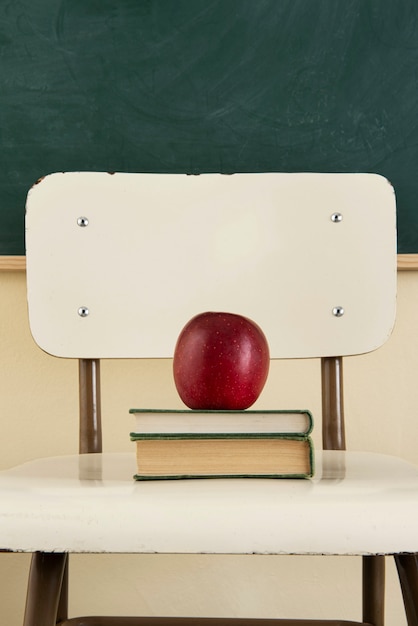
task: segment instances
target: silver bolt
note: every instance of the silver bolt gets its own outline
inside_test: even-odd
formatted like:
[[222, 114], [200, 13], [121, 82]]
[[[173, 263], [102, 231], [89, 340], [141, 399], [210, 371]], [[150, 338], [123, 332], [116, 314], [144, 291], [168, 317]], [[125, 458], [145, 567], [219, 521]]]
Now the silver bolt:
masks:
[[331, 215], [331, 221], [335, 223], [340, 223], [343, 219], [343, 215], [340, 213], [336, 212]]
[[89, 224], [89, 219], [86, 217], [82, 217], [84, 216], [77, 218], [77, 222], [78, 226], [83, 227], [87, 227]]
[[80, 317], [87, 317], [89, 314], [89, 310], [87, 307], [83, 306], [78, 309], [78, 313]]
[[333, 308], [332, 312], [335, 317], [341, 317], [343, 316], [345, 312], [343, 307], [341, 306], [337, 306]]

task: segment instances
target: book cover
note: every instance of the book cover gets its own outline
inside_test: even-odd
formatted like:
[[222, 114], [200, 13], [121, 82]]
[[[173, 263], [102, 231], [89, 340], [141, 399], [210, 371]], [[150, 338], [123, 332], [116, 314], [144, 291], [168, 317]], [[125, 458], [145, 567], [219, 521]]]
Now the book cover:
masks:
[[146, 433], [150, 434], [165, 433], [201, 434], [206, 433], [271, 433], [291, 435], [309, 435], [313, 428], [313, 418], [311, 412], [307, 410], [245, 410], [241, 411], [201, 410], [182, 409], [178, 410], [164, 409], [133, 409], [129, 411], [135, 418], [135, 426], [132, 433]]

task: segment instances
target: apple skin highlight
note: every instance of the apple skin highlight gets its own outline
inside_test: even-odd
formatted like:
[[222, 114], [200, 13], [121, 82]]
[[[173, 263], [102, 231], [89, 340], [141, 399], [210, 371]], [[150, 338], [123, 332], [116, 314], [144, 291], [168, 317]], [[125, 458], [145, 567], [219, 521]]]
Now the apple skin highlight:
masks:
[[218, 312], [206, 312], [197, 315], [190, 320], [181, 331], [174, 350], [173, 371], [175, 386], [184, 404], [192, 409], [205, 410], [243, 410], [251, 406], [258, 398], [266, 382], [269, 370], [270, 358], [268, 342], [262, 330], [255, 322], [238, 314]]

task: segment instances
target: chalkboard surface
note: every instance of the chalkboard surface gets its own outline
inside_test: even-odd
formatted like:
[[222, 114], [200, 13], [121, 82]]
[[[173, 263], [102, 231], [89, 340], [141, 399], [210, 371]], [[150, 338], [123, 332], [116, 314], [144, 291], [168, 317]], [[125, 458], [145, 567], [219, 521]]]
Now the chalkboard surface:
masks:
[[27, 190], [40, 176], [57, 171], [79, 170], [200, 173], [205, 172], [295, 171], [374, 172], [387, 176], [396, 189], [398, 208], [398, 252], [418, 252], [418, 3], [414, 0], [58, 0], [19, 0], [0, 2], [0, 255], [24, 254], [24, 207]]

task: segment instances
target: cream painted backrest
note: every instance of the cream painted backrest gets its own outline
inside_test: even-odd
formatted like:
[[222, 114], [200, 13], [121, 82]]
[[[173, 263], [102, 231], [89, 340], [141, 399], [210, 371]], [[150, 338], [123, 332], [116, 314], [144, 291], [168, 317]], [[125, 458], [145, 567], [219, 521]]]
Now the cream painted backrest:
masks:
[[31, 331], [40, 347], [53, 355], [86, 359], [120, 357], [171, 357], [180, 328], [195, 314], [209, 310], [234, 312], [250, 317], [262, 327], [269, 341], [272, 358], [316, 357], [365, 353], [378, 347], [390, 336], [395, 316], [396, 270], [396, 234], [394, 190], [385, 178], [372, 174], [286, 174], [280, 173], [188, 176], [176, 174], [81, 173], [55, 173], [39, 181], [28, 194], [26, 227], [28, 296]]

